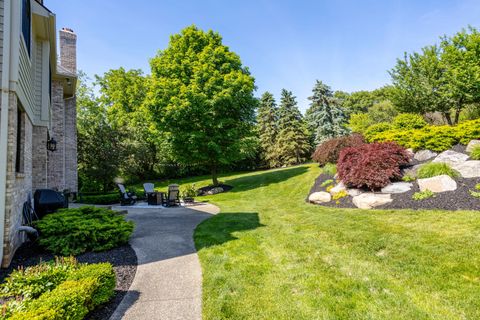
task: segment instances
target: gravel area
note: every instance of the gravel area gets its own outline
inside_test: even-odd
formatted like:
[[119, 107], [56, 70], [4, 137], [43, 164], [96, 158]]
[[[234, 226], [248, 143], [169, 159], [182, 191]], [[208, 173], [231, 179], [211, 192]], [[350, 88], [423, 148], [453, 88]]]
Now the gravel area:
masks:
[[[78, 261], [84, 263], [93, 263], [108, 262], [113, 265], [116, 276], [116, 283], [115, 294], [109, 302], [99, 307], [90, 313], [85, 319], [93, 320], [108, 319], [113, 313], [116, 308], [120, 303], [128, 290], [135, 276], [137, 265], [137, 258], [133, 249], [129, 245], [125, 245], [103, 252], [90, 252], [77, 256]], [[42, 261], [48, 261], [54, 259], [53, 255], [43, 250], [34, 243], [27, 242], [18, 249], [9, 268], [4, 269], [0, 269], [0, 278], [1, 282], [15, 269], [21, 266], [25, 267], [37, 264]]]

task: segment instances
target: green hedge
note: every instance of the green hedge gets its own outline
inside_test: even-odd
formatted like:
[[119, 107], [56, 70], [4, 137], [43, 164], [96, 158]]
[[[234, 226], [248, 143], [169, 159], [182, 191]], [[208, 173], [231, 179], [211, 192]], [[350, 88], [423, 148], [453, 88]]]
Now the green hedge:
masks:
[[116, 194], [111, 194], [91, 195], [82, 195], [79, 200], [81, 203], [88, 204], [115, 204], [120, 202], [120, 197], [118, 193], [114, 193]]
[[[75, 259], [70, 258], [54, 262], [44, 263], [22, 270], [13, 271], [11, 275], [1, 287], [2, 297], [14, 298], [2, 306], [4, 313], [0, 315], [0, 319], [12, 319], [16, 320], [23, 319], [54, 320], [67, 319], [78, 320], [82, 319], [97, 306], [108, 301], [113, 296], [115, 285], [115, 275], [112, 267], [109, 263], [89, 264], [78, 264]], [[36, 299], [31, 296], [24, 296], [19, 292], [32, 292], [42, 293]], [[8, 285], [22, 277], [27, 278], [14, 288]], [[63, 280], [58, 283], [60, 273]], [[48, 283], [54, 283], [53, 287]]]
[[389, 141], [396, 142], [403, 147], [418, 150], [426, 149], [439, 152], [447, 150], [457, 143], [466, 144], [473, 139], [480, 139], [480, 119], [467, 121], [455, 126], [435, 126], [431, 125], [416, 129], [409, 129], [405, 130], [399, 129], [392, 129], [379, 132], [374, 129], [372, 133], [367, 130], [365, 137], [368, 142], [384, 142]]
[[86, 206], [80, 208], [59, 210], [58, 212], [47, 215], [43, 218], [35, 223], [40, 233], [40, 237], [39, 244], [55, 254], [66, 256], [71, 255], [77, 255], [89, 251], [104, 251], [127, 243], [133, 231], [134, 226], [133, 222], [126, 221], [124, 216], [114, 211], [104, 208], [98, 208]]

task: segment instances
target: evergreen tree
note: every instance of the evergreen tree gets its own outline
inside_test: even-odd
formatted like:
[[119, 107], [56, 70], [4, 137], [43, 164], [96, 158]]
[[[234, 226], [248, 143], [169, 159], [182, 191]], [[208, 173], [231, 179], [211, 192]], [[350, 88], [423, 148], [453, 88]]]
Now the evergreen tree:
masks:
[[311, 102], [310, 107], [307, 111], [307, 121], [309, 128], [314, 133], [314, 140], [315, 144], [319, 144], [325, 140], [336, 137], [348, 134], [349, 132], [346, 126], [346, 117], [338, 102], [329, 86], [317, 80], [317, 81], [313, 90], [313, 94], [309, 99]]
[[288, 165], [301, 163], [306, 159], [306, 155], [310, 150], [310, 146], [308, 140], [308, 131], [304, 120], [298, 108], [295, 98], [291, 92], [283, 89], [281, 95], [281, 103], [278, 112], [278, 134], [275, 146], [276, 153], [282, 165]]
[[277, 124], [278, 118], [278, 108], [273, 95], [269, 92], [265, 92], [260, 99], [260, 103], [257, 115], [257, 130], [260, 142], [262, 157], [268, 167], [277, 167], [279, 164], [279, 160], [275, 148], [276, 140], [278, 133], [278, 128]]

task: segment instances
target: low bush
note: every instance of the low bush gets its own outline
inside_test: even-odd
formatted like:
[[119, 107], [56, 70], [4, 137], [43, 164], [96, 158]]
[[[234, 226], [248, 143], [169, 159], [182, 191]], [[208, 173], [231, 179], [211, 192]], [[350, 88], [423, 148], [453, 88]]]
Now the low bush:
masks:
[[336, 164], [330, 163], [328, 163], [324, 165], [322, 169], [323, 173], [333, 176], [337, 173], [337, 169]]
[[124, 216], [120, 215], [114, 211], [104, 208], [98, 208], [85, 206], [77, 209], [63, 209], [55, 213], [47, 215], [42, 219], [36, 222], [35, 225], [39, 230], [40, 234], [40, 244], [48, 250], [56, 254], [63, 255], [76, 255], [88, 251], [104, 251], [127, 243], [133, 231], [134, 226], [133, 223], [125, 220]]
[[45, 263], [23, 269], [14, 270], [1, 286], [0, 296], [5, 298], [14, 297], [21, 297], [24, 299], [35, 299], [45, 292], [49, 291], [65, 280], [71, 272], [77, 268], [77, 263], [75, 259], [70, 257], [65, 258], [57, 258], [55, 262]]
[[81, 203], [88, 204], [105, 204], [103, 205], [119, 203], [119, 195], [118, 193], [112, 194], [114, 193], [110, 194], [94, 195], [89, 195], [81, 196], [80, 201]]
[[417, 173], [417, 177], [421, 179], [435, 177], [433, 176], [447, 175], [453, 178], [460, 177], [459, 173], [455, 170], [451, 168], [451, 166], [446, 163], [439, 163], [429, 162], [431, 163], [426, 163], [421, 165], [418, 169]]
[[365, 137], [367, 141], [378, 134], [383, 132], [388, 131], [392, 129], [392, 125], [391, 124], [386, 122], [381, 122], [383, 123], [378, 123], [371, 126], [365, 131]]
[[386, 143], [379, 143], [365, 144], [358, 147], [347, 148], [342, 151], [337, 165], [339, 177], [347, 186], [359, 188], [366, 187], [370, 189], [376, 189], [381, 188], [387, 185], [393, 180], [401, 178], [400, 166], [407, 164], [410, 160], [410, 155], [406, 150], [395, 143], [388, 142]]
[[435, 197], [435, 193], [429, 190], [424, 190], [426, 191], [418, 192], [417, 192], [412, 195], [412, 199], [418, 201], [426, 199], [433, 197]]
[[404, 113], [396, 116], [393, 120], [393, 127], [396, 129], [419, 129], [424, 127], [428, 124], [427, 123], [423, 118], [421, 115], [408, 113]]
[[362, 135], [357, 134], [345, 136], [330, 139], [318, 145], [312, 157], [313, 160], [319, 163], [320, 166], [324, 166], [328, 163], [336, 163], [338, 159], [340, 153], [344, 148], [356, 146], [364, 144], [364, 140]]
[[[2, 297], [14, 298], [2, 306], [3, 312], [0, 319], [83, 319], [87, 313], [99, 305], [108, 301], [114, 293], [115, 281], [115, 275], [112, 267], [109, 263], [89, 264], [78, 264], [74, 258], [58, 259], [54, 262], [43, 263], [23, 270], [13, 271], [1, 287]], [[38, 292], [38, 297], [23, 294], [23, 293]], [[13, 288], [10, 284], [20, 280]], [[21, 280], [22, 275], [31, 280]], [[30, 281], [34, 278], [38, 281]]]
[[475, 145], [470, 153], [470, 155], [471, 159], [476, 160], [480, 160], [480, 145], [476, 145], [476, 147]]
[[391, 129], [379, 132], [374, 128], [376, 130], [367, 131], [365, 135], [366, 142], [395, 142], [406, 148], [411, 148], [415, 150], [427, 149], [432, 151], [441, 152], [449, 149], [457, 143], [466, 144], [471, 140], [480, 138], [480, 119], [477, 120], [467, 121], [456, 126], [440, 126], [428, 125], [418, 129]]
[[334, 182], [334, 180], [333, 179], [330, 179], [326, 180], [319, 186], [324, 187], [328, 187], [328, 186], [333, 184]]

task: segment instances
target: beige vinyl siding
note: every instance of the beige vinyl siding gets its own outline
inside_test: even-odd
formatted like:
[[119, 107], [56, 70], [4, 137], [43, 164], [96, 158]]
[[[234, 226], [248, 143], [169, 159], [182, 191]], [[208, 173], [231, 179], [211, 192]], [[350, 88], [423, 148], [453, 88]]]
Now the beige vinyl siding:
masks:
[[[31, 120], [35, 119], [35, 114], [34, 101], [35, 103], [34, 84], [33, 82], [34, 78], [34, 73], [32, 69], [32, 63], [22, 36], [20, 36], [19, 42], [20, 40], [19, 65], [19, 73], [18, 86], [17, 93], [22, 104], [28, 116]], [[33, 45], [32, 47], [32, 55], [35, 51]]]
[[35, 99], [34, 106], [34, 111], [36, 119], [40, 119], [42, 100], [42, 74], [43, 52], [42, 43], [40, 42], [34, 41], [34, 47], [33, 47], [35, 54], [33, 61], [34, 70], [34, 95]]
[[4, 29], [4, 0], [0, 0], [0, 81], [1, 81], [3, 66], [3, 49]]

